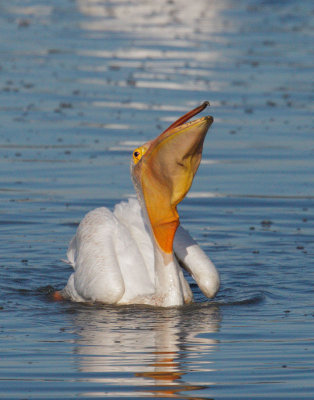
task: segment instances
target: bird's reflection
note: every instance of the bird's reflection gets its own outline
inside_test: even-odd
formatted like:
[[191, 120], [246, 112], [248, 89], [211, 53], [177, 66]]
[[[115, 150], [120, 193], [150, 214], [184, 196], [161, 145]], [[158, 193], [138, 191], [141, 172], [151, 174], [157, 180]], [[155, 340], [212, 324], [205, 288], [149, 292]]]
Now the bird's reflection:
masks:
[[[88, 396], [99, 396], [112, 393], [112, 397], [129, 394], [142, 396], [144, 392], [149, 393], [150, 397], [194, 398], [184, 392], [205, 389], [212, 382], [193, 383], [193, 379], [188, 376], [189, 372], [201, 372], [208, 377], [214, 368], [211, 359], [211, 354], [217, 343], [212, 337], [214, 332], [218, 331], [221, 317], [217, 306], [195, 304], [188, 307], [173, 309], [157, 309], [141, 306], [113, 307], [101, 307], [75, 306], [75, 312], [71, 313], [77, 334], [75, 361], [84, 381], [98, 383], [97, 392], [89, 392]], [[103, 389], [99, 393], [99, 383]]]

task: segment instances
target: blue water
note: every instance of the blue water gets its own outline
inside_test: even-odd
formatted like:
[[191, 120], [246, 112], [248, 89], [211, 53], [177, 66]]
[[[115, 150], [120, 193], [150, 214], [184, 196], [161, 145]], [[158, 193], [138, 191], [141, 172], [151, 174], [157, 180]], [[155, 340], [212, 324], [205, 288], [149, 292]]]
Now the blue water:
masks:
[[[293, 0], [275, 2], [258, 0], [122, 1], [11, 0], [0, 5], [0, 397], [4, 399], [141, 398], [219, 399], [312, 399], [314, 391], [314, 243], [314, 216], [313, 65], [313, 9], [310, 2]], [[68, 243], [85, 213], [98, 206], [111, 207], [134, 192], [129, 176], [129, 160], [133, 148], [157, 135], [178, 117], [208, 99], [215, 121], [206, 139], [203, 160], [189, 195], [179, 207], [180, 220], [215, 263], [221, 274], [222, 287], [215, 300], [207, 301], [191, 280], [196, 304], [175, 309], [155, 309], [139, 306], [117, 307], [52, 302], [49, 295], [52, 288], [63, 288], [71, 269], [63, 263]]]

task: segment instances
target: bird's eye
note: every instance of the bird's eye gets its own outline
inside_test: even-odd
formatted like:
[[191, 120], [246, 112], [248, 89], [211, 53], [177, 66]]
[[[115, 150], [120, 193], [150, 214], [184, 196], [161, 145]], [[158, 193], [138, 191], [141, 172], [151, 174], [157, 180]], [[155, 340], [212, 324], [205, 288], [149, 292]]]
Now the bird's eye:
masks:
[[141, 147], [142, 148], [139, 148], [135, 150], [134, 149], [133, 156], [133, 160], [135, 164], [136, 164], [140, 161], [142, 157], [145, 152], [145, 148]]

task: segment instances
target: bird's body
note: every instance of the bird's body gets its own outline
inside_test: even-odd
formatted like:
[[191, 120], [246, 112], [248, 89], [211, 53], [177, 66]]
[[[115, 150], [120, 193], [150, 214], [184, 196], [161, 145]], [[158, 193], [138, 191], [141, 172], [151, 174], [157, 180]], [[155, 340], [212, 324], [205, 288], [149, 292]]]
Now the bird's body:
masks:
[[139, 200], [132, 199], [118, 204], [112, 212], [106, 208], [98, 208], [88, 213], [81, 222], [70, 244], [67, 255], [68, 261], [74, 269], [65, 288], [59, 293], [63, 297], [74, 301], [93, 302], [100, 302], [108, 304], [145, 304], [168, 307], [190, 303], [193, 299], [193, 294], [183, 274], [182, 266], [193, 277], [204, 294], [208, 297], [214, 297], [219, 288], [219, 275], [214, 265], [188, 233], [180, 226], [176, 205], [183, 199], [190, 187], [200, 161], [203, 142], [207, 131], [212, 122], [212, 117], [204, 117], [192, 122], [184, 123], [189, 119], [204, 109], [208, 102], [183, 116], [153, 141], [148, 142], [134, 151], [131, 173]]
[[[138, 304], [163, 305], [164, 301], [162, 292], [156, 291], [156, 275], [154, 259], [154, 247], [149, 230], [146, 225], [140, 205], [136, 199], [129, 199], [128, 202], [122, 202], [116, 205], [113, 212], [103, 207], [89, 212], [81, 222], [75, 235], [70, 243], [67, 255], [69, 263], [73, 266], [74, 270], [68, 281], [67, 285], [63, 290], [63, 295], [75, 301], [96, 301], [109, 304]], [[177, 231], [174, 242], [174, 265], [172, 273], [179, 281], [178, 289], [174, 295], [179, 298], [181, 304], [191, 302], [193, 297], [189, 286], [183, 274], [180, 264], [184, 266], [196, 281], [207, 297], [213, 297], [217, 292], [219, 285], [219, 277], [213, 264], [185, 229], [180, 226]], [[176, 286], [174, 282], [169, 281], [167, 287], [172, 283]], [[167, 301], [171, 301], [171, 294]]]

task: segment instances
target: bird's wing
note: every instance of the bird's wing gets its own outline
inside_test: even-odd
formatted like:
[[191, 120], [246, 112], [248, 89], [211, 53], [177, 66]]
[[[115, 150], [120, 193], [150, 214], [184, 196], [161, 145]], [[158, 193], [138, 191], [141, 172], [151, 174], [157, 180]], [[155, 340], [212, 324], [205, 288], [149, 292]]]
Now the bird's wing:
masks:
[[200, 288], [203, 293], [209, 298], [213, 298], [219, 289], [220, 282], [219, 275], [214, 265], [197, 243], [183, 227], [179, 226], [176, 233], [174, 241], [174, 251], [181, 264], [183, 264], [184, 268], [189, 272]]
[[132, 204], [123, 202], [116, 206], [114, 213], [106, 208], [98, 208], [88, 213], [81, 222], [74, 237], [70, 243], [67, 255], [69, 262], [75, 270], [71, 276], [64, 291], [65, 295], [77, 301], [97, 301], [109, 304], [124, 303], [131, 303], [133, 298], [151, 295], [154, 291], [154, 263], [153, 248], [148, 234], [145, 229], [138, 204]]
[[70, 295], [73, 299], [77, 293], [84, 301], [100, 301], [106, 303], [116, 303], [123, 295], [125, 290], [124, 283], [117, 257], [114, 240], [119, 223], [110, 211], [105, 208], [97, 208], [87, 214], [81, 222], [74, 237], [71, 242], [68, 252], [69, 260], [73, 266], [75, 271], [71, 276], [65, 289], [65, 293]]

